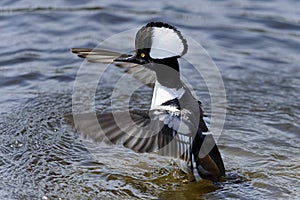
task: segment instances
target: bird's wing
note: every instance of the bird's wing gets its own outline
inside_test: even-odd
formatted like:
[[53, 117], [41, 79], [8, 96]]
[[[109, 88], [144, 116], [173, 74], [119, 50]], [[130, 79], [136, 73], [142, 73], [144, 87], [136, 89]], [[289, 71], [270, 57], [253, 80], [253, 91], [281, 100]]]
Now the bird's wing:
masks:
[[188, 159], [188, 151], [192, 142], [193, 136], [189, 133], [188, 126], [181, 121], [179, 113], [172, 113], [165, 110], [155, 110], [151, 111], [136, 111], [94, 114], [91, 113], [74, 115], [64, 115], [67, 122], [72, 124], [80, 133], [84, 137], [97, 142], [103, 142], [117, 144], [122, 144], [126, 147], [138, 152], [157, 152], [162, 155], [179, 158], [179, 157], [187, 161]]
[[[113, 63], [115, 58], [123, 58], [131, 56], [127, 54], [122, 54], [120, 53], [107, 50], [94, 49], [84, 48], [73, 48], [72, 47], [71, 52], [78, 55], [78, 57], [87, 59], [88, 62], [97, 63], [109, 64]], [[151, 87], [153, 87], [156, 80], [156, 76], [154, 72], [146, 68], [142, 65], [140, 65], [133, 63], [122, 63], [116, 62], [114, 63], [117, 67], [124, 68], [125, 72], [131, 74], [133, 77]]]
[[65, 115], [65, 119], [75, 127], [83, 137], [90, 139], [96, 142], [103, 142], [113, 144], [121, 144], [128, 148], [140, 153], [149, 152], [157, 152], [161, 155], [182, 159], [189, 163], [194, 168], [193, 174], [197, 173], [200, 177], [211, 180], [216, 181], [225, 173], [223, 162], [221, 156], [213, 138], [211, 134], [202, 134], [200, 128], [195, 132], [191, 129], [188, 117], [182, 116], [180, 112], [156, 109], [157, 110], [145, 111], [141, 110], [137, 111], [122, 112], [95, 114], [90, 113], [74, 115]]

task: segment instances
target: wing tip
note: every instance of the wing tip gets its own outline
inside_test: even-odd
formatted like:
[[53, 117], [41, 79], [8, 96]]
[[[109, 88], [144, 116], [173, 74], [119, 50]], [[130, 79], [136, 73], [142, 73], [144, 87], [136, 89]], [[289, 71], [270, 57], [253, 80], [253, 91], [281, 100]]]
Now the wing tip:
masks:
[[71, 48], [70, 51], [71, 53], [75, 53], [75, 54], [79, 53], [81, 48]]

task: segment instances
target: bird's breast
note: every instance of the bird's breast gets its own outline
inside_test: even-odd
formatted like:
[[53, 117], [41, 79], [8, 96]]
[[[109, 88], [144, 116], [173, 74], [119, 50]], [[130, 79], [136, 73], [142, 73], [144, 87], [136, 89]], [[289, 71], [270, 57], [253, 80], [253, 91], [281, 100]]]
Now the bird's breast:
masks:
[[174, 88], [169, 88], [162, 85], [158, 82], [156, 81], [154, 88], [152, 99], [151, 108], [152, 109], [156, 108], [156, 107], [161, 105], [164, 103], [177, 98], [181, 98], [185, 91], [184, 88], [178, 88], [180, 89]]

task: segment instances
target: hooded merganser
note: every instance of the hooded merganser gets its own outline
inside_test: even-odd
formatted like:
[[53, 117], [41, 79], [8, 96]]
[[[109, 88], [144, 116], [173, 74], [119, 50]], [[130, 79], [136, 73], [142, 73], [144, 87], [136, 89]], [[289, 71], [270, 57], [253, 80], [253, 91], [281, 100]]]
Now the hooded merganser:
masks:
[[[94, 131], [87, 125], [89, 118], [87, 114], [82, 114], [81, 119], [89, 130], [83, 130], [84, 126], [78, 128], [80, 132], [85, 132], [83, 135], [96, 141], [103, 141], [104, 137], [114, 144], [119, 143], [137, 152], [157, 152], [162, 155], [174, 157], [185, 161], [190, 171], [194, 176], [197, 181], [201, 178], [217, 181], [225, 174], [224, 165], [218, 148], [203, 119], [203, 112], [201, 106], [201, 102], [194, 97], [189, 89], [180, 79], [179, 66], [178, 59], [186, 53], [188, 48], [187, 41], [176, 28], [168, 24], [161, 22], [150, 22], [139, 30], [136, 35], [135, 42], [135, 53], [131, 55], [122, 54], [110, 51], [81, 48], [74, 48], [70, 50], [80, 57], [85, 58], [91, 62], [107, 62], [109, 58], [118, 66], [123, 66], [122, 63], [126, 64], [126, 72], [131, 74], [136, 78], [150, 85], [149, 83], [154, 83], [154, 89], [151, 106], [150, 110], [131, 110], [127, 112], [107, 113], [96, 114], [101, 130]], [[67, 121], [73, 122], [75, 116], [66, 116]]]

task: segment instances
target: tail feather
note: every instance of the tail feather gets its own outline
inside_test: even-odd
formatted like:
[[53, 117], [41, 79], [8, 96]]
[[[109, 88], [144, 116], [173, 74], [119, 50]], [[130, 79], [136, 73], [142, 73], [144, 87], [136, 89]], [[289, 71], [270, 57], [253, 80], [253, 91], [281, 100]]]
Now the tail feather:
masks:
[[[199, 176], [204, 179], [208, 179], [214, 181], [219, 181], [221, 177], [225, 175], [225, 170], [222, 158], [217, 146], [211, 134], [205, 135], [201, 134], [197, 134], [195, 138], [193, 143], [192, 154], [192, 158], [191, 169], [196, 179]], [[208, 137], [210, 138], [205, 138]]]

